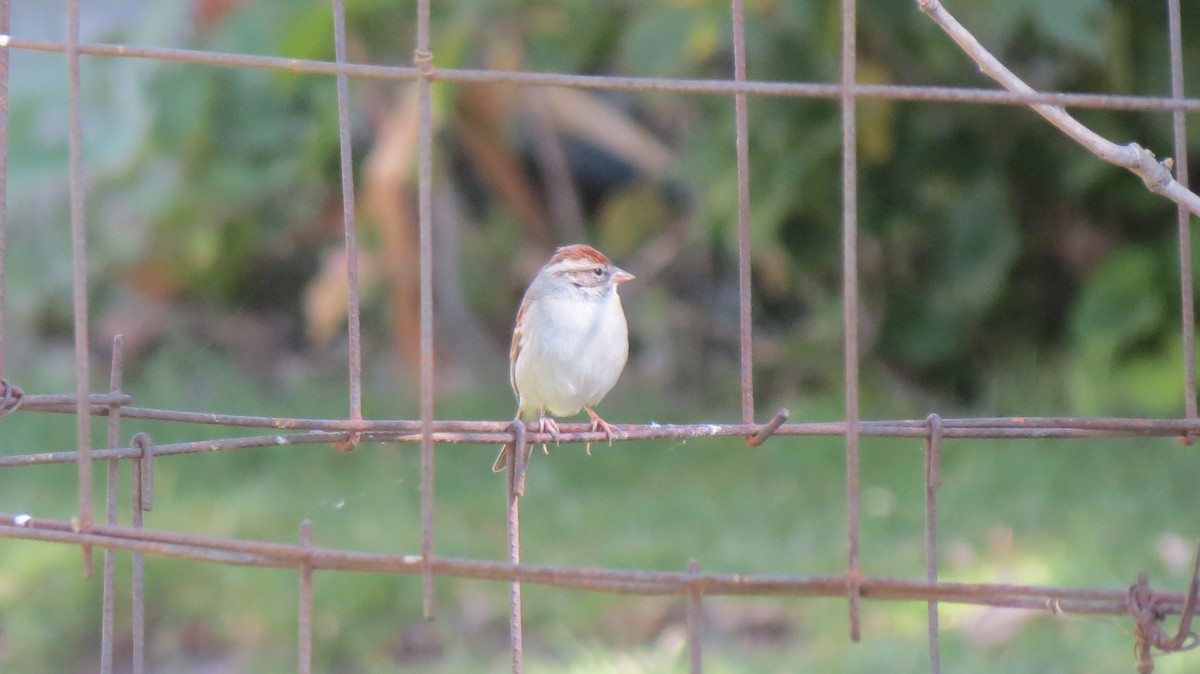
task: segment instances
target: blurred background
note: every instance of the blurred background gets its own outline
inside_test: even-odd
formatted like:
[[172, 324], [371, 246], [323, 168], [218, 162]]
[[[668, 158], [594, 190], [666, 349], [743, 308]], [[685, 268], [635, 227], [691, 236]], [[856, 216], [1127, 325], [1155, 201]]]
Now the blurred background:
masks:
[[[966, 415], [1183, 415], [1176, 209], [1129, 174], [1099, 161], [1023, 107], [859, 100], [858, 136], [863, 418]], [[82, 67], [94, 390], [104, 390], [113, 334], [125, 334], [129, 367], [125, 388], [140, 407], [303, 417], [345, 417], [345, 291], [334, 79], [327, 76], [85, 56]], [[732, 97], [435, 83], [434, 230], [438, 418], [509, 419], [515, 409], [505, 370], [513, 317], [525, 286], [557, 244], [587, 240], [639, 278], [622, 289], [631, 331], [630, 367], [599, 409], [612, 423], [739, 422], [735, 168]], [[843, 446], [838, 438], [776, 438], [754, 451], [737, 442], [635, 442], [534, 456], [523, 510], [524, 562], [680, 570], [694, 557], [711, 572], [840, 573], [846, 564]], [[1124, 588], [1144, 568], [1157, 586], [1182, 591], [1198, 531], [1195, 450], [1168, 439], [948, 443], [941, 496], [943, 579]], [[842, 418], [840, 111], [836, 100], [752, 97], [749, 103], [755, 381], [760, 422], [785, 405], [801, 422]], [[313, 520], [317, 545], [394, 552], [419, 550], [417, 447], [386, 445], [340, 454], [319, 446], [178, 457], [158, 462], [153, 528], [293, 542], [300, 518]], [[639, 2], [464, 0], [432, 3], [436, 67], [727, 80], [733, 73], [728, 3], [697, 0]], [[12, 51], [5, 377], [31, 394], [74, 391], [67, 183], [66, 58], [61, 54]], [[381, 80], [350, 81], [363, 303], [366, 416], [417, 417], [416, 97], [412, 85]], [[320, 672], [501, 672], [507, 665], [507, 585], [439, 580], [436, 622], [421, 621], [419, 579], [367, 574], [317, 575], [315, 657]], [[1037, 90], [1169, 96], [1166, 3], [1140, 0], [961, 0], [947, 8]], [[295, 573], [146, 560], [152, 672], [294, 672]], [[707, 599], [706, 672], [925, 670], [925, 605], [865, 603], [863, 644], [848, 642], [844, 600]], [[331, 7], [306, 0], [95, 0], [83, 4], [82, 40], [332, 60]], [[616, 597], [525, 587], [527, 672], [663, 672], [684, 670], [683, 599]], [[98, 670], [100, 581], [81, 579], [78, 549], [11, 540], [0, 542], [0, 669], [19, 673]], [[943, 661], [953, 671], [1133, 671], [1131, 620], [943, 606]], [[863, 570], [872, 575], [923, 577], [921, 442], [863, 440]], [[911, 2], [859, 1], [859, 82], [990, 87], [971, 62]], [[754, 81], [839, 81], [840, 5], [809, 0], [746, 0], [748, 71]], [[504, 558], [504, 479], [488, 472], [496, 447], [438, 447], [436, 552], [444, 556]], [[412, 1], [346, 0], [350, 61], [410, 65], [415, 11]], [[0, 510], [69, 519], [76, 507], [74, 466], [0, 472]], [[1079, 109], [1076, 116], [1108, 138], [1171, 155], [1170, 114]], [[20, 413], [0, 422], [2, 453], [72, 449], [73, 419]], [[63, 40], [66, 3], [14, 0], [13, 35]], [[162, 443], [224, 436], [227, 429], [126, 422]], [[1200, 7], [1183, 3], [1186, 91], [1200, 91], [1200, 43], [1187, 41]], [[1197, 655], [1161, 657], [1160, 672], [1196, 668]], [[1193, 166], [1200, 157], [1200, 123], [1188, 120]], [[130, 638], [118, 632], [118, 660]]]

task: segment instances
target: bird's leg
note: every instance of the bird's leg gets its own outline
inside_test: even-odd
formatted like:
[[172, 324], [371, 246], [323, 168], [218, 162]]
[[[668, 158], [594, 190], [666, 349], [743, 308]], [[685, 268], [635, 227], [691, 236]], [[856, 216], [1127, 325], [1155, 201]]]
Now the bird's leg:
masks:
[[[591, 419], [591, 431], [603, 431], [611, 446], [614, 437], [624, 437], [628, 434], [603, 420], [591, 407], [584, 407], [585, 410]], [[585, 451], [590, 455], [590, 450], [591, 442], [586, 445]]]
[[[557, 422], [552, 418], [546, 415], [546, 411], [544, 407], [539, 410], [538, 427], [539, 433], [549, 433], [554, 439], [557, 447], [559, 441], [560, 432]], [[548, 449], [545, 443], [542, 444], [544, 453], [548, 455]]]

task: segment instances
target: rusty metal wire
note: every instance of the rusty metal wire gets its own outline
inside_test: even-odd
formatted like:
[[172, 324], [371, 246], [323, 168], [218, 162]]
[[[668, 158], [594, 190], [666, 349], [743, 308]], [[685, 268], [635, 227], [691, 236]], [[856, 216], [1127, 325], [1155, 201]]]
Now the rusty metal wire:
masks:
[[689, 582], [689, 591], [686, 624], [688, 639], [689, 661], [689, 671], [693, 674], [699, 674], [702, 670], [702, 638], [701, 634], [702, 608], [702, 594], [696, 582], [700, 568], [697, 560], [691, 559], [688, 564], [687, 571]]
[[[434, 537], [434, 440], [432, 430], [434, 414], [433, 277], [432, 232], [433, 128], [431, 80], [435, 72], [430, 44], [430, 0], [417, 0], [416, 44], [413, 59], [418, 77], [418, 200], [420, 279], [420, 354], [421, 490], [422, 535], [421, 554], [425, 564], [423, 576], [423, 613], [427, 620], [434, 617], [433, 541]], [[518, 669], [518, 658], [514, 655], [514, 670]]]
[[857, 79], [857, 10], [855, 0], [842, 0], [841, 99], [842, 135], [842, 256], [845, 414], [848, 558], [845, 589], [848, 601], [850, 639], [856, 642], [861, 639], [860, 604], [862, 573], [860, 559], [860, 461], [859, 356], [857, 231], [857, 126], [856, 99], [851, 90]]
[[[734, 94], [735, 104], [735, 142], [738, 192], [737, 220], [738, 231], [739, 345], [741, 383], [742, 423], [754, 423], [752, 332], [752, 323], [750, 275], [750, 202], [748, 96], [744, 91]], [[732, 37], [734, 57], [734, 81], [740, 83], [747, 80], [746, 63], [744, 7], [742, 0], [732, 0]]]
[[1198, 549], [1185, 602], [1181, 610], [1178, 628], [1174, 636], [1168, 636], [1161, 626], [1164, 615], [1161, 605], [1162, 597], [1149, 587], [1148, 576], [1145, 572], [1140, 573], [1136, 583], [1130, 587], [1128, 595], [1128, 610], [1137, 622], [1135, 633], [1135, 653], [1137, 658], [1139, 674], [1150, 674], [1153, 670], [1153, 651], [1176, 652], [1194, 649], [1200, 644], [1200, 638], [1190, 627], [1195, 614], [1200, 586], [1200, 549]]
[[[1153, 670], [1152, 652], [1184, 650], [1197, 645], [1191, 622], [1196, 608], [1200, 550], [1187, 594], [1154, 592], [1144, 573], [1127, 591], [942, 581], [938, 578], [937, 501], [943, 440], [1191, 436], [1200, 433], [1195, 386], [1193, 283], [1189, 213], [1181, 205], [1178, 218], [1185, 385], [1184, 419], [1031, 417], [897, 420], [860, 419], [858, 330], [857, 100], [876, 99], [999, 105], [1045, 104], [1072, 107], [1172, 112], [1176, 179], [1187, 185], [1185, 114], [1200, 112], [1200, 99], [1185, 97], [1179, 0], [1167, 0], [1172, 95], [1165, 97], [1013, 92], [965, 88], [858, 84], [855, 0], [842, 0], [841, 78], [837, 83], [766, 82], [748, 79], [743, 0], [731, 0], [733, 71], [730, 80], [696, 80], [434, 68], [429, 0], [418, 0], [412, 67], [347, 63], [344, 0], [332, 0], [334, 62], [129, 45], [80, 43], [78, 0], [68, 0], [66, 38], [61, 43], [10, 36], [10, 0], [0, 0], [0, 418], [16, 412], [75, 414], [76, 448], [53, 452], [36, 450], [0, 457], [0, 469], [75, 462], [79, 480], [79, 516], [73, 521], [48, 520], [24, 514], [0, 514], [0, 537], [80, 545], [90, 574], [92, 547], [104, 548], [100, 671], [114, 672], [115, 550], [132, 552], [131, 671], [146, 671], [144, 555], [150, 554], [226, 565], [296, 569], [299, 581], [297, 669], [308, 674], [313, 662], [313, 574], [316, 570], [410, 574], [423, 577], [423, 615], [433, 617], [435, 577], [468, 578], [510, 583], [510, 668], [523, 671], [522, 585], [527, 583], [598, 592], [686, 597], [689, 671], [702, 671], [703, 603], [705, 595], [769, 595], [846, 597], [852, 641], [861, 639], [860, 606], [862, 599], [927, 603], [930, 671], [940, 672], [938, 604], [957, 603], [1067, 613], [1129, 615], [1134, 621], [1138, 672]], [[608, 439], [584, 425], [564, 423], [556, 438], [518, 422], [437, 420], [434, 407], [433, 276], [433, 85], [445, 81], [733, 96], [738, 198], [740, 424], [624, 425], [625, 440], [742, 437], [748, 447], [759, 447], [772, 436], [839, 436], [845, 439], [848, 564], [839, 576], [704, 574], [694, 559], [683, 573], [522, 564], [519, 506], [530, 448], [542, 442], [583, 443]], [[313, 419], [222, 414], [140, 407], [122, 389], [124, 358], [121, 337], [114, 342], [108, 393], [89, 392], [86, 218], [80, 89], [82, 56], [187, 62], [217, 67], [264, 68], [335, 77], [337, 99], [344, 238], [347, 261], [349, 415], [346, 419]], [[765, 424], [755, 423], [750, 266], [749, 98], [753, 96], [813, 97], [836, 101], [842, 114], [842, 258], [845, 396], [845, 421], [788, 423], [788, 410], [780, 410]], [[311, 521], [300, 522], [298, 545], [144, 529], [142, 516], [153, 507], [155, 457], [278, 446], [329, 445], [345, 450], [384, 443], [420, 443], [422, 536], [419, 555], [383, 554], [315, 547]], [[64, 53], [67, 61], [70, 201], [76, 393], [30, 396], [4, 378], [5, 252], [9, 57], [12, 49]], [[420, 418], [416, 420], [363, 420], [356, 221], [348, 88], [351, 77], [413, 81], [418, 91], [418, 210], [420, 274]], [[859, 440], [862, 436], [924, 439], [925, 579], [901, 579], [864, 576], [860, 556]], [[438, 557], [434, 550], [434, 446], [513, 444], [513, 460], [508, 462], [507, 559], [500, 561]], [[267, 430], [272, 433], [158, 445], [142, 432], [122, 447], [119, 434], [124, 420], [149, 420]], [[130, 526], [117, 525], [118, 468], [123, 459], [131, 466]], [[93, 521], [91, 462], [106, 461], [104, 524]], [[107, 416], [107, 447], [91, 449], [91, 416]], [[1180, 614], [1178, 631], [1170, 637], [1160, 624], [1169, 615]]]
[[[112, 674], [114, 661], [113, 647], [115, 598], [115, 551], [107, 547], [104, 553], [103, 570], [101, 645], [100, 665], [102, 674]], [[117, 497], [119, 477], [119, 459], [108, 459], [106, 465], [106, 524], [112, 526], [118, 524]], [[124, 370], [124, 338], [119, 336], [114, 339], [110, 377], [110, 394], [118, 395], [122, 389]], [[107, 435], [107, 449], [115, 449], [119, 447], [120, 439], [120, 408], [113, 408], [108, 416]]]
[[[925, 545], [926, 579], [931, 583], [937, 584], [938, 579], [937, 518], [937, 504], [936, 495], [941, 483], [941, 445], [943, 426], [941, 416], [931, 413], [927, 418], [927, 435], [925, 443], [925, 463], [924, 468], [925, 496]], [[938, 604], [936, 600], [932, 599], [927, 604], [927, 628], [929, 644], [929, 654], [930, 670], [935, 673], [940, 671], [940, 634]]]
[[[3, 318], [6, 314], [6, 258], [7, 208], [9, 117], [9, 69], [10, 53], [8, 49], [0, 49], [0, 385], [3, 389], [3, 402], [0, 406], [0, 418], [10, 411], [8, 405], [9, 384], [3, 379], [5, 370], [5, 327]], [[11, 31], [11, 0], [0, 0], [0, 35], [8, 35]]]
[[[845, 88], [839, 84], [760, 81], [709, 80], [562, 74], [557, 73], [440, 68], [428, 76], [431, 81], [465, 82], [612, 90], [721, 94], [745, 93], [749, 95], [840, 99]], [[1021, 106], [1045, 104], [1076, 108], [1094, 108], [1124, 110], [1200, 112], [1200, 98], [1191, 98], [1065, 93], [1022, 94], [979, 88], [899, 85], [876, 85], [855, 83], [850, 92], [857, 98]], [[141, 58], [229, 67], [263, 68], [310, 74], [345, 75], [358, 78], [401, 80], [417, 80], [420, 76], [416, 67], [357, 64], [340, 65], [334, 62], [184, 49], [89, 43], [79, 45], [79, 54], [99, 56]], [[48, 52], [65, 52], [63, 43], [10, 36], [7, 48]]]
[[[1196, 366], [1195, 361], [1195, 322], [1190, 213], [1182, 204], [1177, 207], [1178, 239], [1180, 266], [1180, 288], [1185, 384], [1184, 392], [1185, 416], [1189, 419], [1197, 418]], [[1179, 0], [1168, 0], [1168, 37], [1170, 53], [1171, 96], [1181, 100], [1184, 96], [1182, 32]], [[1174, 168], [1177, 180], [1185, 186], [1189, 185], [1186, 121], [1183, 111], [1172, 111], [1172, 122]], [[1191, 434], [1185, 434], [1184, 439], [1191, 444]]]
[[[83, 149], [80, 95], [79, 12], [78, 0], [68, 0], [67, 11], [68, 16], [66, 49], [68, 69], [68, 116], [70, 167], [69, 178], [71, 243], [73, 278], [73, 312], [75, 347], [76, 415], [79, 512], [80, 527], [86, 530], [93, 523], [92, 500], [92, 474], [90, 422], [86, 406], [86, 399], [90, 386], [90, 360], [87, 293], [87, 264], [82, 153]], [[92, 550], [86, 544], [83, 548], [85, 575], [90, 577], [92, 570]]]
[[[352, 148], [350, 136], [348, 78], [343, 72], [336, 76], [339, 140], [339, 151], [343, 208], [344, 247], [347, 261], [347, 315], [349, 391], [349, 418], [355, 420], [362, 418], [362, 384], [361, 325], [359, 301], [358, 254]], [[343, 0], [333, 0], [335, 59], [338, 64], [344, 64], [346, 60], [345, 12]]]
[[[395, 555], [206, 536], [121, 526], [95, 525], [89, 533], [76, 531], [70, 522], [0, 512], [0, 537], [84, 544], [229, 565], [268, 568], [297, 568], [304, 562], [316, 569], [422, 575], [425, 563], [419, 555]], [[441, 577], [528, 583], [606, 593], [686, 596], [693, 590], [703, 595], [748, 595], [844, 596], [845, 575], [749, 575], [609, 569], [520, 564], [497, 561], [440, 557], [430, 563]], [[944, 602], [1086, 614], [1127, 614], [1129, 591], [987, 583], [930, 582], [926, 580], [864, 577], [861, 587], [864, 598], [894, 601], [926, 601], [933, 599]], [[1164, 615], [1181, 614], [1188, 598], [1182, 593], [1157, 593], [1156, 604]]]
[[[312, 674], [312, 635], [313, 601], [312, 593], [313, 573], [312, 564], [305, 558], [299, 565], [299, 575], [298, 646], [298, 671], [302, 674]], [[310, 551], [313, 546], [313, 529], [311, 521], [305, 519], [300, 526], [300, 543], [302, 548]]]
[[[519, 507], [520, 498], [524, 493], [524, 480], [529, 454], [524, 425], [514, 420], [512, 424], [514, 430], [511, 459], [507, 462], [507, 485], [508, 497], [506, 530], [507, 538], [508, 560], [511, 565], [516, 566], [520, 565], [520, 530]], [[510, 586], [510, 642], [511, 664], [514, 674], [519, 674], [523, 668], [523, 612], [521, 594], [521, 583], [514, 579]]]

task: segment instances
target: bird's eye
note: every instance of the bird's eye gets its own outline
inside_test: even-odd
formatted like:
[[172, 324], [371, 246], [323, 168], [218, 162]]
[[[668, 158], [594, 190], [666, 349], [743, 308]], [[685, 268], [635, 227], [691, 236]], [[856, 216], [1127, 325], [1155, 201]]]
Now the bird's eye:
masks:
[[593, 269], [593, 272], [595, 276], [599, 277], [603, 276], [604, 272], [603, 268], [601, 267], [597, 267]]

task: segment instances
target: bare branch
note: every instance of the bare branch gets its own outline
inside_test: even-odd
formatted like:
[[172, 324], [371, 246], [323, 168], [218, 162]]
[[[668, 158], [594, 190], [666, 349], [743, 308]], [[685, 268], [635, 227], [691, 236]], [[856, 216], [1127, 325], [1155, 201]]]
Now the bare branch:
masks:
[[[1077, 142], [1103, 160], [1127, 169], [1142, 179], [1148, 189], [1167, 198], [1188, 209], [1192, 214], [1200, 216], [1200, 197], [1173, 178], [1171, 170], [1173, 163], [1171, 159], [1159, 162], [1150, 151], [1133, 142], [1123, 145], [1118, 145], [1099, 135], [1073, 117], [1062, 107], [1043, 104], [1030, 104], [1031, 108]], [[1026, 94], [1038, 93], [1006, 67], [994, 56], [936, 0], [916, 0], [920, 9], [938, 24], [978, 65], [981, 71], [1011, 92]]]

